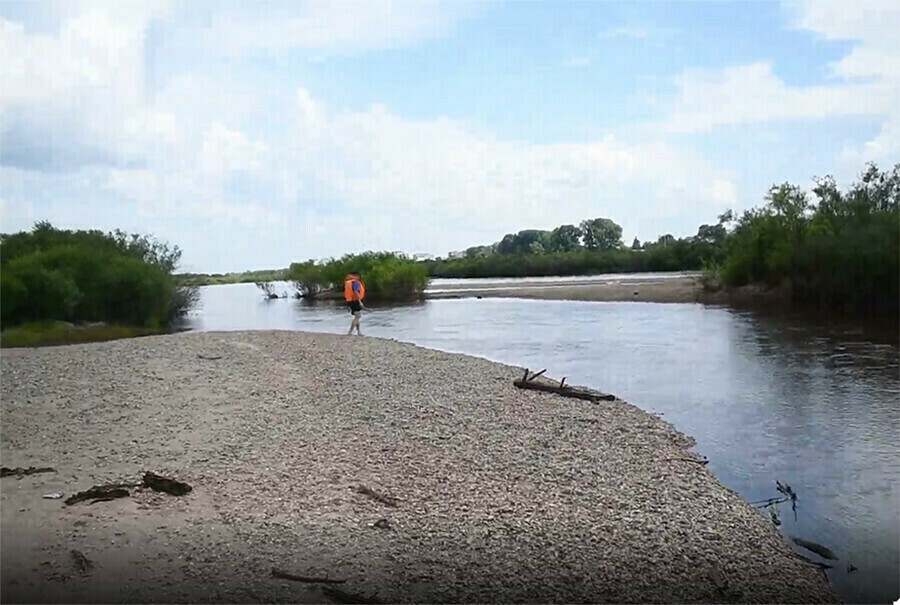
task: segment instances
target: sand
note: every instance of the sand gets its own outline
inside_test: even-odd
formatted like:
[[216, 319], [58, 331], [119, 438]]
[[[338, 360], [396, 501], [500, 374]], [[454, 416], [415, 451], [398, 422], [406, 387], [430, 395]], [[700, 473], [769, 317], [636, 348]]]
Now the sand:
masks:
[[606, 302], [619, 302], [624, 301], [666, 303], [687, 303], [700, 302], [703, 298], [703, 293], [697, 276], [687, 275], [682, 277], [669, 277], [660, 278], [649, 276], [637, 280], [615, 281], [598, 281], [594, 279], [571, 283], [559, 283], [547, 284], [546, 282], [523, 280], [500, 287], [474, 284], [461, 284], [444, 288], [436, 292], [425, 292], [426, 299], [437, 299], [479, 297], [486, 298], [514, 298]]
[[[379, 339], [291, 332], [181, 334], [87, 345], [2, 352], [0, 456], [6, 467], [51, 466], [58, 472], [0, 479], [0, 537], [3, 602], [333, 602], [320, 586], [272, 578], [271, 568], [346, 580], [338, 589], [393, 602], [838, 602], [823, 575], [796, 556], [772, 524], [695, 462], [690, 439], [660, 419], [621, 401], [596, 404], [513, 388], [521, 369]], [[68, 506], [41, 496], [60, 489], [68, 496], [97, 484], [138, 480], [146, 469], [189, 482], [194, 491], [182, 497], [135, 489], [129, 498]], [[396, 499], [394, 508], [355, 491], [361, 485]], [[79, 570], [71, 555], [75, 548], [93, 563], [88, 571]]]

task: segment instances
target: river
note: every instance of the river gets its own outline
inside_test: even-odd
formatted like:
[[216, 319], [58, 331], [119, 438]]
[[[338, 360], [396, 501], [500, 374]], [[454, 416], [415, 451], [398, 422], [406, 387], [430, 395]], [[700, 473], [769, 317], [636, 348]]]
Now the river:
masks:
[[[900, 596], [900, 460], [897, 443], [900, 432], [900, 354], [895, 344], [884, 344], [853, 328], [821, 328], [810, 324], [694, 304], [596, 303], [484, 298], [435, 300], [417, 304], [368, 309], [363, 318], [363, 333], [548, 371], [549, 375], [610, 392], [646, 410], [658, 414], [697, 440], [696, 451], [710, 459], [709, 467], [719, 480], [750, 502], [778, 496], [775, 480], [789, 484], [798, 496], [795, 516], [789, 504], [780, 505], [781, 532], [828, 546], [839, 557], [827, 574], [845, 601], [855, 603], [888, 603]], [[344, 306], [325, 303], [310, 305], [294, 299], [265, 300], [253, 284], [202, 287], [201, 307], [188, 318], [190, 328], [203, 331], [284, 329], [344, 333], [351, 320]], [[821, 562], [818, 556], [798, 548], [799, 552]], [[290, 290], [288, 284], [278, 284], [277, 291]]]

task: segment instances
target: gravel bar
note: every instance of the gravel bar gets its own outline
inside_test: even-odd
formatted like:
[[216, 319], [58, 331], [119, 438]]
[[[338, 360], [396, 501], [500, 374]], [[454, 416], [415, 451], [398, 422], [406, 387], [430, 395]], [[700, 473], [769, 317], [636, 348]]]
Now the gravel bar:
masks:
[[[53, 467], [57, 472], [2, 478], [2, 601], [7, 602], [360, 602], [374, 598], [382, 602], [840, 602], [821, 573], [799, 557], [765, 517], [719, 483], [704, 466], [690, 462], [692, 441], [664, 421], [622, 401], [593, 403], [514, 388], [524, 369], [377, 338], [295, 332], [184, 333], [69, 347], [2, 351], [0, 454], [5, 467]], [[66, 497], [99, 484], [138, 482], [148, 470], [189, 483], [194, 488], [183, 497], [134, 488], [128, 498], [70, 505], [43, 496], [60, 490]], [[273, 567], [293, 575], [345, 580], [339, 584], [302, 583], [272, 576]]]

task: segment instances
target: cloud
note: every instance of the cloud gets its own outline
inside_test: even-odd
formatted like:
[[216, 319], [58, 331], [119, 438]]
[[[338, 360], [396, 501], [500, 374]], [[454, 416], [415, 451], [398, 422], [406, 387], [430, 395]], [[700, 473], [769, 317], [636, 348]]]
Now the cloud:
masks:
[[832, 75], [837, 79], [848, 82], [866, 80], [884, 98], [885, 108], [879, 115], [885, 116], [880, 133], [859, 148], [846, 150], [838, 157], [848, 163], [857, 163], [861, 161], [895, 161], [900, 154], [900, 39], [897, 35], [897, 25], [900, 21], [900, 4], [894, 1], [870, 0], [853, 4], [831, 1], [807, 1], [787, 5], [793, 14], [795, 27], [810, 31], [827, 40], [847, 40], [857, 42], [850, 53], [830, 66]]
[[764, 62], [728, 67], [721, 70], [688, 69], [674, 79], [679, 92], [664, 127], [668, 132], [681, 133], [709, 132], [719, 126], [793, 120], [819, 120], [855, 116], [864, 116], [883, 120], [881, 133], [860, 148], [844, 150], [840, 158], [850, 161], [891, 159], [900, 149], [897, 134], [900, 117], [900, 37], [896, 36], [896, 25], [900, 20], [900, 4], [893, 2], [831, 2], [818, 0], [785, 4], [794, 28], [811, 32], [825, 40], [851, 40], [856, 44], [845, 57], [829, 65], [830, 83], [806, 86], [790, 86], [774, 73], [771, 64]]
[[[661, 142], [631, 142], [610, 137], [577, 144], [538, 144], [506, 140], [448, 118], [409, 120], [380, 104], [355, 112], [335, 110], [301, 84], [267, 91], [238, 77], [224, 79], [188, 72], [169, 77], [158, 91], [145, 87], [145, 33], [153, 12], [136, 19], [95, 8], [74, 14], [53, 31], [36, 33], [8, 20], [0, 21], [1, 43], [12, 59], [2, 61], [4, 88], [1, 104], [3, 228], [26, 228], [43, 217], [65, 227], [151, 231], [182, 246], [193, 270], [234, 270], [238, 252], [253, 255], [253, 265], [276, 266], [293, 260], [370, 249], [397, 249], [438, 253], [499, 239], [504, 233], [528, 227], [547, 228], [596, 216], [609, 216], [643, 239], [666, 232], [691, 234], [699, 221], [737, 203], [739, 194], [731, 176], [694, 154]], [[387, 33], [369, 32], [349, 48], [411, 43], [433, 33], [432, 4], [423, 4]], [[325, 5], [310, 12], [346, 41], [364, 23], [375, 30], [380, 7], [350, 18]], [[341, 46], [314, 28], [301, 44], [334, 50]], [[274, 48], [296, 43], [297, 28], [286, 40], [273, 40]], [[263, 41], [250, 35], [250, 48]]]
[[1, 164], [33, 169], [70, 170], [91, 164], [132, 165], [142, 163], [141, 148], [159, 136], [166, 136], [167, 118], [146, 113], [143, 74], [143, 33], [146, 22], [138, 22], [132, 15], [127, 21], [115, 21], [104, 11], [92, 9], [65, 22], [56, 34], [26, 33], [24, 25], [0, 18], [0, 45], [4, 50], [4, 60], [0, 62], [0, 79], [4, 83], [0, 103], [0, 135], [4, 139]]
[[[305, 90], [298, 92], [297, 121], [285, 144], [288, 153], [318, 197], [345, 200], [358, 212], [380, 215], [410, 214], [423, 216], [444, 226], [455, 225], [486, 225], [495, 235], [530, 224], [546, 228], [604, 213], [628, 224], [634, 230], [640, 222], [678, 216], [692, 203], [695, 209], [710, 214], [736, 202], [737, 192], [726, 175], [719, 173], [700, 158], [660, 143], [630, 145], [612, 138], [581, 144], [522, 144], [499, 140], [486, 133], [474, 132], [458, 122], [445, 118], [427, 121], [408, 121], [377, 105], [362, 113], [330, 113]], [[442, 235], [430, 229], [429, 238]], [[316, 120], [309, 119], [311, 104]]]
[[756, 63], [719, 70], [687, 70], [674, 80], [680, 92], [673, 112], [667, 124], [669, 132], [707, 132], [720, 125], [745, 124], [778, 120], [803, 119], [820, 119], [843, 116], [860, 115], [881, 116], [892, 111], [897, 90], [883, 82], [793, 87], [787, 85], [773, 73], [769, 63]]
[[263, 12], [249, 6], [219, 12], [212, 17], [211, 25], [195, 37], [203, 46], [228, 56], [240, 56], [259, 52], [278, 53], [293, 49], [311, 50], [326, 54], [351, 54], [366, 50], [407, 47], [447, 34], [457, 22], [481, 12], [484, 3], [467, 1], [441, 2], [434, 0], [398, 0], [383, 2], [364, 0], [309, 0], [290, 3], [284, 7], [270, 6]]

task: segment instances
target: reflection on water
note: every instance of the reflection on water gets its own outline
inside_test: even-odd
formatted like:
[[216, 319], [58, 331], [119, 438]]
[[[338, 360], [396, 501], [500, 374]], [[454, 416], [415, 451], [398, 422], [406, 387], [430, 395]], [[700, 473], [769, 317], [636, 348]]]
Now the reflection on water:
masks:
[[[363, 315], [363, 333], [539, 369], [547, 368], [549, 374], [608, 391], [663, 417], [697, 440], [697, 451], [711, 459], [709, 467], [722, 482], [750, 502], [776, 496], [775, 479], [789, 483], [798, 495], [797, 520], [786, 506], [781, 515], [783, 533], [823, 543], [839, 556], [828, 576], [848, 602], [892, 602], [900, 593], [900, 462], [896, 443], [900, 430], [900, 363], [897, 346], [876, 344], [855, 331], [823, 330], [805, 324], [692, 305], [471, 299], [432, 301], [414, 305], [371, 309]], [[252, 284], [203, 288], [203, 307], [190, 322], [197, 330], [280, 329], [345, 333], [351, 320], [344, 306], [332, 304], [309, 305], [297, 300], [264, 301]], [[859, 569], [848, 574], [848, 563]]]

